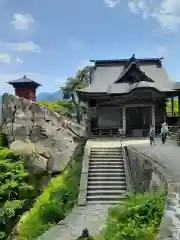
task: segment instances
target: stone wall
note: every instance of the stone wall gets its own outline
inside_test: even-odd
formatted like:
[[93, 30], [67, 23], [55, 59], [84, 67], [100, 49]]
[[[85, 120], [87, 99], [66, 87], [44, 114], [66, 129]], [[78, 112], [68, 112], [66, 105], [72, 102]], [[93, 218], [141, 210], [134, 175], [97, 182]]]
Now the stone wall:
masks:
[[85, 143], [86, 139], [85, 129], [81, 126], [73, 122], [51, 110], [47, 109], [47, 107], [41, 106], [34, 102], [29, 101], [23, 98], [20, 98], [13, 95], [4, 94], [2, 100], [2, 129], [5, 134], [7, 134], [11, 149], [12, 149], [28, 156], [25, 161], [29, 169], [34, 173], [41, 173], [45, 171], [58, 172], [64, 169], [68, 163], [74, 151], [78, 145]]
[[156, 240], [180, 240], [180, 186], [179, 179], [175, 180], [168, 171], [163, 168], [156, 160], [146, 156], [138, 151], [132, 147], [127, 147], [127, 159], [131, 173], [134, 185], [134, 189], [138, 192], [142, 192], [147, 191], [153, 188], [163, 188], [167, 190], [167, 194], [165, 203], [164, 212], [160, 226], [159, 232]]

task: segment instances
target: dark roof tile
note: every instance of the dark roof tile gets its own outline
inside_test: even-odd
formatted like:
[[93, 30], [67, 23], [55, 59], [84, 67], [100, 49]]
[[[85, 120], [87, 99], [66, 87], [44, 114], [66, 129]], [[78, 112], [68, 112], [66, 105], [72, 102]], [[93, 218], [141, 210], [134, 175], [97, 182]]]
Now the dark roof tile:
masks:
[[31, 83], [37, 86], [41, 86], [42, 85], [38, 83], [33, 80], [29, 79], [24, 75], [23, 78], [17, 79], [18, 80], [9, 81], [8, 83], [12, 85], [15, 85], [19, 83]]

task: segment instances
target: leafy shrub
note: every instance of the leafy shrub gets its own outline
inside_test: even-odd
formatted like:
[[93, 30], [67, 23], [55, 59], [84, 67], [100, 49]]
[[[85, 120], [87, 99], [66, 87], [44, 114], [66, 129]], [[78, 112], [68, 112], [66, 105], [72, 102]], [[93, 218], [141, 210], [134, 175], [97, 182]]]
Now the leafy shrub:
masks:
[[38, 101], [38, 104], [45, 106], [49, 109], [54, 111], [60, 114], [64, 115], [69, 116], [69, 114], [74, 112], [73, 104], [67, 100], [58, 100], [54, 102], [42, 101]]
[[126, 200], [122, 203], [114, 207], [109, 210], [109, 215], [105, 229], [102, 237], [97, 239], [112, 240], [153, 240], [156, 238], [159, 226], [163, 212], [164, 204], [164, 193], [157, 191], [159, 192], [152, 192], [143, 194], [139, 194], [132, 197]]
[[2, 133], [0, 133], [0, 147], [9, 147], [9, 144], [8, 139], [6, 134]]
[[18, 220], [21, 214], [24, 212], [29, 200], [33, 195], [31, 194], [34, 190], [34, 186], [29, 184], [29, 179], [30, 177], [28, 173], [24, 168], [21, 156], [15, 154], [10, 150], [6, 148], [2, 148], [4, 149], [0, 149], [0, 203], [0, 239], [6, 239], [11, 232], [13, 228]]
[[65, 171], [59, 176], [53, 178], [46, 189], [44, 191], [37, 199], [33, 207], [22, 220], [20, 224], [19, 233], [19, 237], [18, 239], [22, 240], [26, 239], [27, 240], [35, 239], [42, 234], [53, 225], [59, 221], [65, 218], [74, 205], [78, 196], [81, 171], [82, 163], [82, 155], [76, 155]]

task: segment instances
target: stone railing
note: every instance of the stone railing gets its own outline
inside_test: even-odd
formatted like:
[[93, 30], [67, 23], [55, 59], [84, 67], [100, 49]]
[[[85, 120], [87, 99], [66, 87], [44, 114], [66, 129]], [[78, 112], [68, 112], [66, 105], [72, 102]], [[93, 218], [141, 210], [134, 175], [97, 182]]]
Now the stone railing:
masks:
[[82, 167], [81, 177], [80, 184], [78, 200], [78, 206], [85, 206], [86, 204], [87, 189], [88, 185], [88, 174], [89, 164], [90, 152], [90, 148], [86, 145], [84, 149], [84, 153]]
[[126, 150], [127, 154], [127, 161], [129, 165], [130, 170], [134, 185], [135, 192], [144, 192], [152, 189], [163, 188], [167, 190], [166, 200], [165, 201], [164, 212], [160, 226], [158, 235], [156, 239], [159, 240], [180, 240], [180, 180], [173, 177], [170, 172], [161, 165], [156, 160], [146, 156], [138, 151], [134, 148], [129, 146]]

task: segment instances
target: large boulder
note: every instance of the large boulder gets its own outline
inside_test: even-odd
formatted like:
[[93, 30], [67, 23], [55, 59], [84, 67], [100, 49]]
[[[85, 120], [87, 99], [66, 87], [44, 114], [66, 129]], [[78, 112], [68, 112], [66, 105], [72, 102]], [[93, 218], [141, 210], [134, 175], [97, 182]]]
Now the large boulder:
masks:
[[47, 108], [38, 104], [16, 96], [7, 94], [3, 94], [2, 103], [2, 131], [7, 135], [11, 148], [16, 151], [29, 157], [27, 159], [26, 163], [31, 170], [35, 173], [41, 173], [45, 171], [57, 172], [63, 170], [68, 163], [76, 147], [80, 144], [85, 143], [86, 137], [85, 128]]

